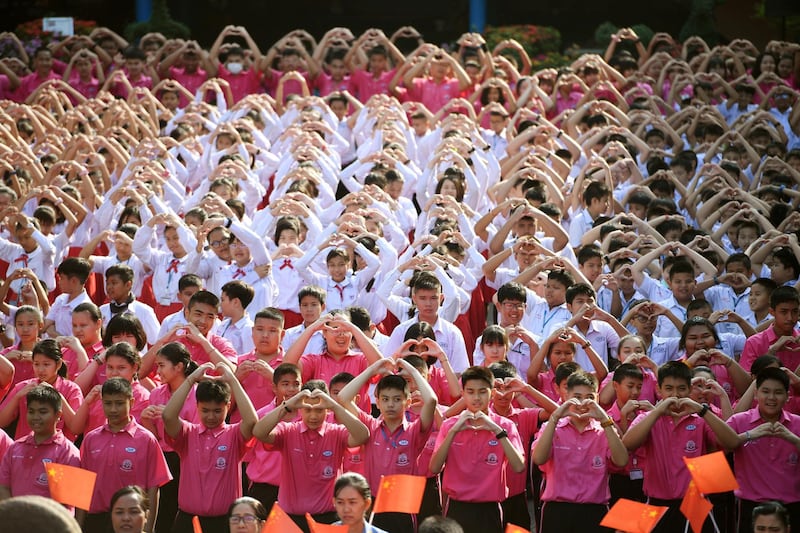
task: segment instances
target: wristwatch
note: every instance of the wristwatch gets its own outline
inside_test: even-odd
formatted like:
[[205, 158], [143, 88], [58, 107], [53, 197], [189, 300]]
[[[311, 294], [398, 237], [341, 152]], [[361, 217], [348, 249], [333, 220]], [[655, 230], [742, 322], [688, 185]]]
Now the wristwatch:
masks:
[[703, 418], [707, 413], [710, 409], [709, 404], [703, 402], [701, 410], [697, 413], [699, 417]]
[[502, 430], [494, 436], [498, 440], [509, 437], [508, 436], [508, 434], [506, 430]]
[[610, 417], [600, 423], [601, 428], [606, 428], [610, 427], [614, 425], [614, 420]]

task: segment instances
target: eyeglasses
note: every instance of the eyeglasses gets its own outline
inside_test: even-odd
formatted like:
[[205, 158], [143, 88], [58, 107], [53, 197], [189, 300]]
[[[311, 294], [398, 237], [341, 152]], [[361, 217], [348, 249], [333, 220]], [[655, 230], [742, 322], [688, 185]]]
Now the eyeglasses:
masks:
[[230, 524], [236, 525], [240, 523], [251, 524], [255, 523], [258, 519], [255, 515], [249, 514], [243, 515], [234, 515], [230, 516], [229, 520]]
[[239, 248], [243, 248], [247, 246], [246, 244], [240, 241], [232, 241], [234, 242], [230, 242], [229, 246], [232, 247]]
[[657, 320], [657, 316], [651, 316], [637, 315], [636, 318], [638, 321], [643, 322], [655, 321]]
[[225, 240], [220, 240], [210, 241], [210, 246], [214, 248], [217, 248], [229, 242], [227, 239]]
[[509, 309], [523, 309], [527, 306], [523, 303], [519, 302], [512, 302], [506, 301], [502, 303], [502, 307]]

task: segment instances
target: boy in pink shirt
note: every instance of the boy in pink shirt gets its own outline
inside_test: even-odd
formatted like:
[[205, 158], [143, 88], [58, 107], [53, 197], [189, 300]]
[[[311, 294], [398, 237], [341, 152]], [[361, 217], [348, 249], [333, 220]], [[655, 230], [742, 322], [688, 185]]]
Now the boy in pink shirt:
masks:
[[[281, 478], [278, 502], [282, 508], [302, 530], [309, 533], [305, 513], [310, 513], [316, 521], [330, 524], [336, 520], [333, 503], [333, 492], [335, 481], [342, 472], [342, 464], [346, 448], [359, 446], [369, 439], [369, 429], [358, 419], [328, 395], [325, 383], [319, 380], [313, 380], [304, 384], [300, 392], [282, 403], [259, 420], [254, 429], [254, 436], [281, 453], [282, 461]], [[302, 420], [289, 422], [283, 421], [286, 416], [297, 411], [301, 412]], [[326, 422], [329, 409], [333, 411], [336, 417], [343, 425]]]
[[80, 452], [56, 427], [62, 413], [62, 399], [57, 390], [48, 385], [39, 385], [30, 390], [26, 396], [28, 406], [27, 413], [27, 421], [33, 432], [14, 442], [5, 451], [0, 462], [0, 500], [25, 495], [37, 495], [49, 498], [50, 492], [46, 473], [43, 465], [43, 461], [80, 467]]
[[[179, 509], [172, 529], [172, 533], [189, 533], [193, 532], [192, 517], [198, 515], [203, 531], [226, 531], [228, 526], [227, 511], [231, 502], [242, 496], [242, 460], [248, 450], [257, 416], [252, 404], [236, 378], [231, 367], [224, 363], [213, 364], [208, 362], [203, 364], [186, 379], [175, 392], [162, 413], [167, 440], [178, 454], [181, 460], [178, 501]], [[196, 384], [197, 411], [201, 422], [196, 424], [181, 419], [179, 413], [192, 388]], [[238, 407], [242, 422], [229, 425], [225, 421], [230, 408], [231, 391]], [[207, 372], [215, 369], [220, 377], [207, 376]]]
[[628, 453], [618, 433], [614, 422], [596, 401], [598, 384], [595, 376], [584, 371], [577, 371], [567, 379], [568, 399], [553, 412], [547, 424], [542, 428], [532, 449], [532, 459], [543, 471], [546, 481], [542, 498], [544, 502], [541, 520], [537, 529], [543, 533], [559, 532], [570, 533], [582, 533], [588, 531], [599, 531], [600, 522], [607, 512], [607, 504], [610, 497], [609, 484], [609, 460], [618, 467], [626, 466], [628, 459]]
[[470, 85], [470, 78], [455, 58], [440, 49], [435, 49], [422, 61], [416, 64], [405, 73], [403, 80], [408, 92], [409, 99], [420, 102], [433, 113], [437, 112], [453, 99], [459, 97], [460, 93]]
[[657, 533], [670, 533], [683, 529], [687, 521], [679, 509], [690, 480], [690, 475], [683, 461], [683, 457], [698, 457], [708, 452], [719, 443], [726, 448], [732, 449], [739, 445], [739, 438], [735, 431], [713, 413], [708, 405], [698, 403], [690, 398], [692, 374], [691, 370], [684, 362], [670, 361], [661, 366], [658, 371], [658, 387], [661, 400], [652, 411], [640, 414], [623, 437], [623, 442], [630, 452], [643, 446], [647, 460], [647, 470], [644, 477], [644, 491], [650, 504], [670, 507], [653, 531]]
[[83, 532], [88, 533], [102, 533], [108, 530], [111, 523], [110, 510], [111, 496], [122, 487], [136, 485], [146, 490], [154, 512], [145, 527], [145, 531], [152, 531], [157, 513], [159, 487], [169, 482], [172, 478], [157, 439], [152, 433], [137, 423], [130, 412], [134, 402], [131, 383], [122, 377], [112, 377], [102, 385], [102, 404], [107, 423], [103, 426], [89, 432], [85, 436], [81, 446], [81, 468], [98, 473], [90, 508], [87, 513], [79, 511], [79, 520], [83, 516]]
[[508, 467], [516, 473], [524, 471], [525, 465], [522, 443], [514, 422], [488, 411], [494, 382], [494, 378], [489, 368], [473, 366], [464, 371], [461, 377], [466, 410], [459, 416], [447, 419], [441, 427], [429, 468], [434, 473], [444, 472], [442, 488], [449, 498], [446, 515], [460, 523], [466, 533], [477, 533], [502, 530], [500, 502], [507, 498], [509, 492], [504, 473]]
[[[237, 362], [236, 375], [257, 411], [270, 403], [275, 397], [273, 374], [273, 370], [283, 362], [283, 349], [280, 345], [285, 333], [283, 314], [277, 308], [267, 307], [256, 313], [253, 320], [252, 333], [253, 350], [239, 357]], [[238, 421], [238, 414], [234, 411], [232, 421]]]
[[[411, 475], [415, 474], [417, 459], [422, 452], [432, 428], [437, 401], [435, 393], [428, 383], [412, 365], [403, 359], [381, 359], [371, 365], [343, 388], [338, 395], [338, 401], [359, 418], [370, 429], [370, 439], [363, 449], [366, 472], [370, 487], [379, 487], [382, 475], [406, 474]], [[410, 376], [420, 394], [423, 405], [419, 417], [412, 421], [406, 416], [410, 401], [409, 384], [403, 376], [392, 373], [383, 376], [375, 387], [376, 404], [381, 414], [378, 420], [356, 407], [354, 400], [359, 392], [375, 375], [396, 370]], [[373, 523], [380, 528], [395, 532], [414, 531], [414, 526], [410, 515], [402, 513], [380, 513], [375, 515]]]
[[787, 412], [784, 407], [788, 399], [790, 380], [784, 370], [779, 368], [766, 368], [756, 375], [756, 393], [757, 407], [730, 417], [727, 422], [738, 433], [739, 445], [734, 451], [735, 473], [740, 488], [734, 492], [739, 499], [739, 532], [749, 532], [752, 510], [763, 502], [779, 501], [785, 504], [792, 518], [800, 522], [800, 471], [797, 458], [800, 445], [800, 416]]

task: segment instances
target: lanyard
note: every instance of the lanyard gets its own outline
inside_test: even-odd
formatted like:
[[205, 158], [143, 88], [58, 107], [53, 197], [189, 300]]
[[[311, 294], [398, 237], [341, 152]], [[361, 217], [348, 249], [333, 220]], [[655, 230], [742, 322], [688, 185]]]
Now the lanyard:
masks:
[[547, 311], [545, 311], [544, 316], [544, 320], [542, 326], [542, 334], [544, 334], [546, 326], [550, 322], [557, 312], [559, 308], [558, 306], [554, 308], [553, 308], [552, 312], [549, 317]]
[[385, 426], [381, 425], [381, 432], [385, 441], [389, 443], [389, 444], [393, 449], [397, 449], [397, 443], [400, 436], [404, 433], [405, 429], [403, 426], [400, 430], [394, 439], [390, 438], [386, 431]]

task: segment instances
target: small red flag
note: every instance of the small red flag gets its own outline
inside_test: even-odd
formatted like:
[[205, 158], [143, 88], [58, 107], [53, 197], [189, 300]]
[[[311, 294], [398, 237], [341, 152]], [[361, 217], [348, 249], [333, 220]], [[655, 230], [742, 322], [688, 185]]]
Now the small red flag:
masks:
[[600, 525], [628, 533], [650, 533], [652, 530], [668, 509], [667, 507], [654, 506], [626, 499], [619, 499], [611, 508], [600, 523]]
[[707, 517], [713, 506], [700, 492], [695, 485], [694, 481], [690, 481], [687, 491], [680, 506], [680, 510], [687, 519], [694, 533], [701, 533], [703, 525]]
[[48, 480], [51, 496], [57, 502], [89, 511], [97, 475], [95, 472], [72, 466], [43, 461]]
[[302, 533], [302, 531], [294, 522], [279, 506], [277, 501], [273, 506], [263, 527], [261, 533]]
[[316, 522], [310, 514], [306, 512], [306, 517], [311, 533], [345, 533], [349, 530], [349, 526], [345, 525], [335, 525], [323, 524]]
[[415, 514], [419, 512], [425, 488], [426, 478], [422, 476], [400, 475], [382, 476], [380, 484], [373, 509], [373, 513], [393, 512]]
[[699, 492], [703, 494], [711, 494], [731, 491], [740, 488], [723, 452], [719, 451], [694, 458], [683, 458], [691, 476]]

